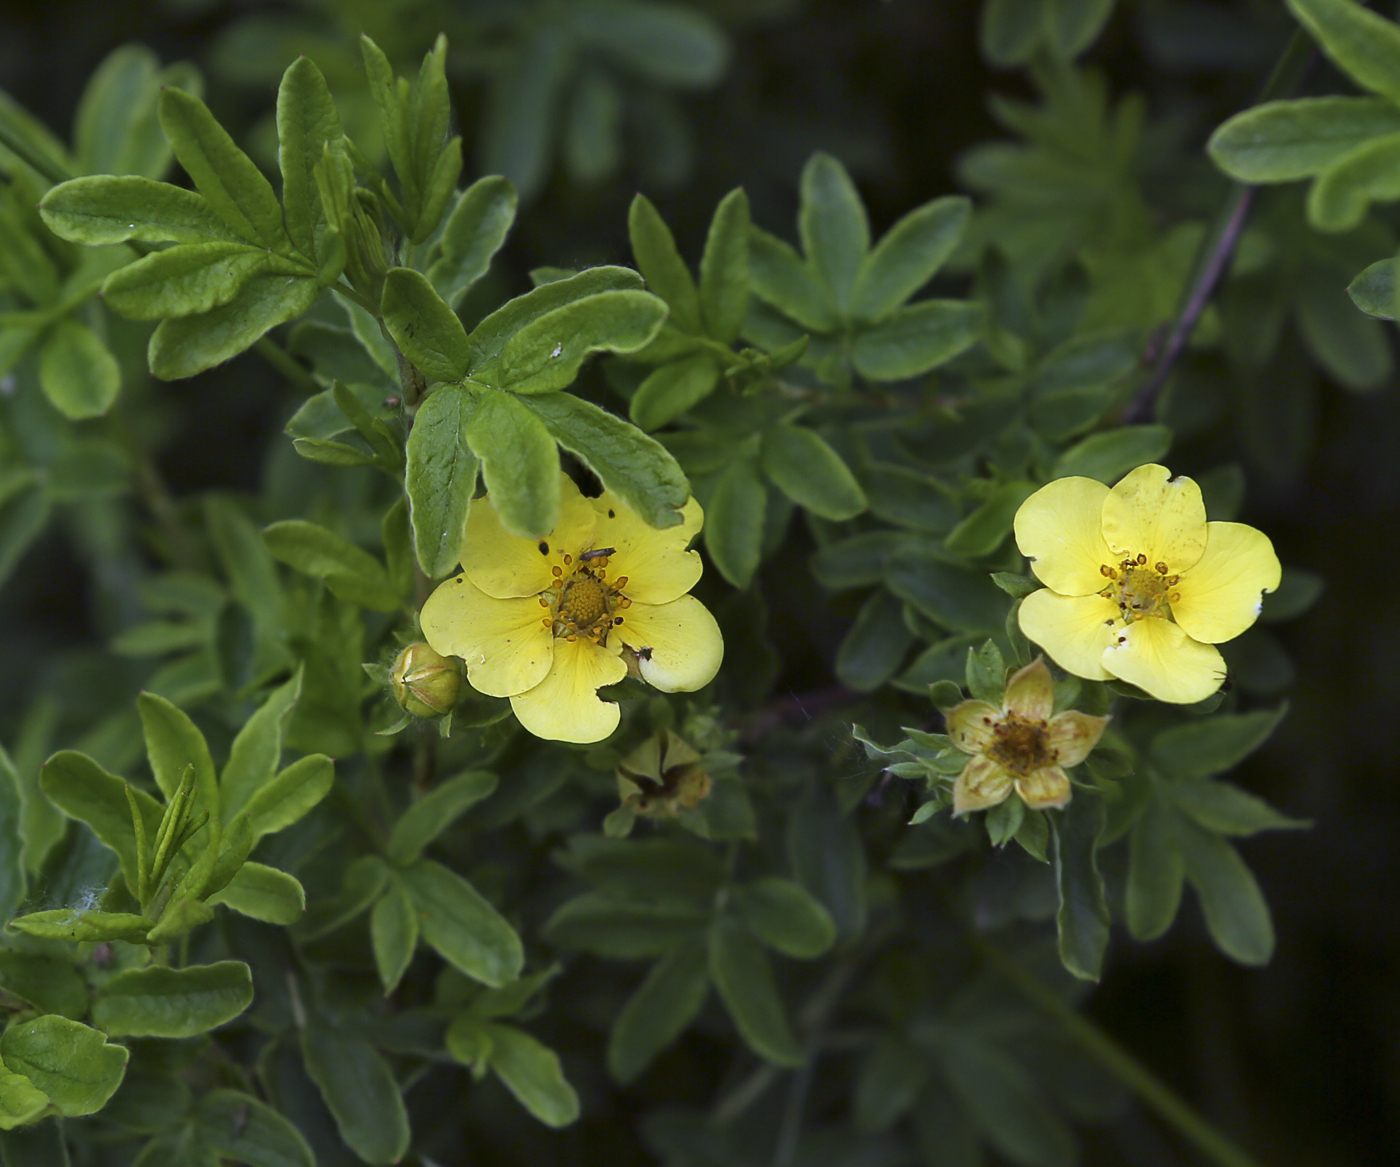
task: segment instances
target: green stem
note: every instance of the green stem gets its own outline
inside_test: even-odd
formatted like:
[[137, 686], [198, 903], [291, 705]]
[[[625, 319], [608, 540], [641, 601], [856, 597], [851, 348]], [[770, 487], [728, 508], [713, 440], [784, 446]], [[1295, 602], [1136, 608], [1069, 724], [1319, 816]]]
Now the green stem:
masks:
[[1088, 1054], [1112, 1073], [1182, 1136], [1218, 1167], [1260, 1167], [1257, 1161], [1206, 1120], [1112, 1037], [1079, 1013], [1031, 974], [980, 938], [974, 937], [973, 943], [988, 965], [1010, 982], [1038, 1007], [1057, 1020], [1069, 1036]]
[[309, 372], [290, 355], [268, 336], [264, 335], [254, 342], [254, 351], [301, 390], [309, 395], [321, 392], [322, 387]]

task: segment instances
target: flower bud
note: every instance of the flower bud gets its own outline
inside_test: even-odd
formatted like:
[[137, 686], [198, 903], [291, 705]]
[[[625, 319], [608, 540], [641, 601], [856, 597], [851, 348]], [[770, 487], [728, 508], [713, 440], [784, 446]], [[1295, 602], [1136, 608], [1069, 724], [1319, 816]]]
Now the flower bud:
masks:
[[440, 655], [425, 642], [417, 642], [403, 649], [396, 658], [390, 670], [390, 681], [396, 701], [405, 712], [415, 717], [429, 719], [443, 716], [453, 710], [461, 685], [461, 676], [458, 664], [454, 659]]
[[650, 817], [674, 817], [682, 810], [693, 810], [711, 793], [712, 779], [703, 767], [701, 755], [675, 733], [667, 731], [646, 740], [618, 765], [617, 776], [622, 805], [639, 815]]

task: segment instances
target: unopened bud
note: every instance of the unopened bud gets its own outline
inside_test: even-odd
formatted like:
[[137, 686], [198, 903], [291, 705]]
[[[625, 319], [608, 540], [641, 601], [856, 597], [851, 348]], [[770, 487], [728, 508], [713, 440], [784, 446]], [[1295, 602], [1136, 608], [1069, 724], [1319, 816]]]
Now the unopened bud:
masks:
[[395, 699], [403, 710], [414, 717], [429, 719], [444, 716], [452, 710], [457, 700], [461, 683], [460, 668], [454, 659], [440, 655], [427, 642], [417, 642], [403, 649], [396, 658], [390, 670], [390, 679]]

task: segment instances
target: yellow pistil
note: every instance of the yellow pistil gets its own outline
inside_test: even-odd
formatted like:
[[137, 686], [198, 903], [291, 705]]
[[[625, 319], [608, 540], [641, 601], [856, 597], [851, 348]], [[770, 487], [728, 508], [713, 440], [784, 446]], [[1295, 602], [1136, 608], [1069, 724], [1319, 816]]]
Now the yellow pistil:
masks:
[[1125, 624], [1149, 617], [1171, 618], [1170, 603], [1181, 598], [1171, 590], [1180, 582], [1180, 574], [1170, 574], [1167, 564], [1161, 561], [1149, 566], [1145, 554], [1125, 558], [1117, 568], [1105, 564], [1100, 566], [1100, 573], [1112, 582], [1100, 594], [1116, 603]]

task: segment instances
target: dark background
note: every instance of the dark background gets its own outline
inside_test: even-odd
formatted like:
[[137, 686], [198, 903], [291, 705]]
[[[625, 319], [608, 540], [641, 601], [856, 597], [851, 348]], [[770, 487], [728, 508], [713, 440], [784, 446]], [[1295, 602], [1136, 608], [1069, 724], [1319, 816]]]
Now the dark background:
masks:
[[[1172, 468], [1191, 473], [1231, 455], [1250, 471], [1245, 518], [1271, 534], [1285, 563], [1320, 573], [1328, 587], [1311, 614], [1280, 632], [1298, 670], [1284, 727], [1236, 776], [1243, 786], [1317, 825], [1309, 832], [1268, 835], [1242, 844], [1274, 910], [1279, 940], [1272, 966], [1258, 972], [1234, 967], [1211, 947], [1192, 897], [1171, 934], [1145, 946], [1118, 935], [1090, 1010], [1113, 1034], [1268, 1165], [1388, 1164], [1400, 1157], [1400, 931], [1396, 926], [1400, 865], [1400, 773], [1395, 752], [1400, 651], [1399, 402], [1393, 385], [1363, 397], [1326, 384], [1310, 365], [1301, 374], [1318, 382], [1286, 451], [1258, 441], [1243, 451], [1230, 411], [1173, 450]], [[1033, 91], [1022, 73], [989, 70], [977, 49], [977, 5], [968, 0], [808, 0], [772, 6], [766, 19], [727, 23], [734, 51], [718, 87], [681, 98], [694, 130], [695, 161], [689, 182], [651, 194], [676, 231], [683, 255], [695, 256], [715, 200], [736, 184], [747, 187], [760, 225], [791, 238], [798, 170], [812, 149], [829, 149], [849, 165], [868, 203], [876, 235], [911, 206], [956, 188], [955, 160], [969, 145], [1002, 134], [985, 109], [988, 90], [1029, 98]], [[66, 139], [82, 83], [112, 46], [139, 39], [166, 61], [188, 58], [205, 68], [209, 103], [236, 135], [268, 110], [274, 93], [231, 84], [210, 64], [212, 48], [230, 25], [255, 13], [317, 14], [316, 7], [268, 3], [11, 3], [0, 5], [0, 86]], [[1273, 3], [1123, 3], [1087, 60], [1108, 75], [1114, 92], [1144, 92], [1152, 118], [1168, 120], [1189, 156], [1220, 121], [1252, 100], [1289, 30]], [[171, 424], [160, 463], [176, 492], [257, 485], [261, 453], [289, 411], [290, 394], [268, 367], [247, 356], [213, 373], [160, 390]], [[626, 207], [640, 180], [626, 165], [618, 179], [590, 189], [573, 187], [557, 168], [539, 198], [523, 211], [505, 260], [517, 276], [537, 264], [626, 261]], [[42, 543], [0, 595], [6, 657], [87, 638], [84, 575], [57, 534]], [[1164, 1167], [1196, 1161], [1139, 1108], [1112, 1126], [1084, 1132], [1090, 1162]], [[818, 644], [795, 656], [780, 684], [798, 693], [831, 683]], [[481, 87], [466, 80], [456, 93], [470, 159], [482, 104]], [[1323, 68], [1308, 84], [1330, 92], [1339, 82]], [[19, 671], [11, 659], [3, 696], [14, 701]], [[1306, 362], [1286, 337], [1278, 362]], [[1149, 177], [1171, 160], [1144, 159]]]

